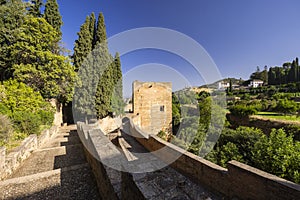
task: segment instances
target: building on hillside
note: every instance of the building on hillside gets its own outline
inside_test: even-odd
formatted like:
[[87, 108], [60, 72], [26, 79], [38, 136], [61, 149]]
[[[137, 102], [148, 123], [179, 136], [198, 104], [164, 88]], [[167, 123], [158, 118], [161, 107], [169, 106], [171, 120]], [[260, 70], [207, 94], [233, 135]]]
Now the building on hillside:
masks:
[[218, 89], [220, 90], [224, 90], [230, 87], [230, 83], [229, 82], [221, 81], [219, 82], [218, 83]]
[[168, 132], [170, 132], [172, 128], [172, 84], [169, 82], [147, 82], [133, 81], [133, 103], [134, 123], [140, 127], [144, 131], [151, 134], [156, 134], [162, 130]]
[[263, 86], [264, 82], [262, 80], [256, 79], [252, 79], [254, 80], [250, 80], [250, 84], [248, 86], [251, 88], [256, 88], [262, 86]]

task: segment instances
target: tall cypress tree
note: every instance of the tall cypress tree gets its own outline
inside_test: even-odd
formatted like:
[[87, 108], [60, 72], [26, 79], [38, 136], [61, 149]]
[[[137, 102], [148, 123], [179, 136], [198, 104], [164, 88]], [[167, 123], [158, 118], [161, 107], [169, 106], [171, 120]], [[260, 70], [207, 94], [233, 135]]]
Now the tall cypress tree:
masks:
[[101, 13], [99, 13], [97, 24], [96, 32], [95, 35], [95, 39], [94, 43], [95, 45], [101, 43], [105, 46], [107, 45], [107, 41], [106, 28], [103, 14]]
[[116, 115], [119, 115], [123, 113], [124, 111], [124, 107], [125, 105], [123, 99], [123, 89], [122, 78], [122, 74], [120, 58], [119, 53], [116, 53], [114, 60], [114, 65], [113, 80], [114, 85], [113, 92], [112, 96], [111, 101], [112, 112]]
[[93, 12], [90, 17], [90, 22], [89, 29], [92, 40], [91, 42], [92, 46], [92, 49], [94, 49], [95, 36], [96, 32], [96, 20], [95, 15]]
[[73, 63], [76, 71], [78, 71], [81, 66], [83, 61], [92, 50], [92, 46], [93, 36], [90, 29], [91, 24], [90, 19], [91, 21], [91, 17], [87, 16], [85, 22], [81, 25], [80, 30], [77, 34], [78, 34], [78, 38], [75, 42], [74, 52], [73, 57]]
[[47, 0], [46, 5], [45, 3], [45, 8], [44, 17], [49, 24], [52, 25], [53, 28], [55, 28], [59, 35], [58, 37], [58, 41], [61, 40], [62, 33], [61, 31], [61, 27], [63, 23], [62, 20], [62, 18], [59, 11], [59, 7], [56, 0]]
[[29, 8], [29, 14], [30, 14], [35, 17], [42, 17], [41, 10], [40, 11], [42, 4], [43, 6], [43, 1], [41, 0], [31, 0], [31, 4]]
[[94, 43], [95, 49], [99, 49], [102, 53], [102, 56], [109, 58], [112, 61], [109, 63], [105, 63], [100, 66], [103, 68], [97, 88], [96, 97], [96, 107], [98, 118], [103, 118], [111, 114], [111, 100], [113, 92], [114, 84], [114, 79], [113, 81], [114, 73], [114, 63], [112, 57], [108, 52], [106, 31], [104, 17], [102, 13], [99, 13], [96, 30], [95, 35], [95, 39]]

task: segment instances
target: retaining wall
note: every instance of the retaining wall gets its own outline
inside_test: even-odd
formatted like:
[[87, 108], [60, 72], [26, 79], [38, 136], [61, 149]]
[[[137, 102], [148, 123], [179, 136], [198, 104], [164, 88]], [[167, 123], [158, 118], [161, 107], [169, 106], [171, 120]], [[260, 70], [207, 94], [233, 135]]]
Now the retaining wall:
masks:
[[[300, 185], [294, 183], [257, 169], [235, 161], [230, 161], [228, 164], [228, 170], [184, 150], [172, 144], [165, 141], [154, 135], [146, 135], [133, 125], [132, 121], [130, 119], [130, 131], [142, 145], [162, 159], [168, 162], [173, 157], [180, 157], [173, 162], [172, 161], [171, 166], [198, 183], [220, 193], [229, 198], [252, 199], [284, 199], [295, 200], [300, 199]], [[157, 153], [155, 151], [164, 148]]]
[[4, 147], [0, 147], [0, 180], [4, 179], [6, 177], [12, 173], [22, 162], [24, 160], [30, 156], [32, 152], [41, 146], [52, 137], [52, 135], [56, 134], [58, 131], [59, 126], [54, 126], [49, 129], [45, 130], [38, 136], [35, 134], [29, 136], [23, 140], [20, 146], [16, 148], [11, 152], [7, 155], [6, 154], [6, 148]]

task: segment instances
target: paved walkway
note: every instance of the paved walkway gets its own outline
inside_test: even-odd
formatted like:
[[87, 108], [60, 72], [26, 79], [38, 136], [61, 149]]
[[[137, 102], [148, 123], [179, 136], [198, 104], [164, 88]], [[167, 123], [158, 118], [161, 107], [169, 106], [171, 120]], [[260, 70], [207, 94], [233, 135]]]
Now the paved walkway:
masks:
[[100, 199], [94, 177], [90, 168], [85, 159], [84, 153], [76, 130], [76, 126], [72, 126], [62, 127], [57, 135], [56, 135], [41, 148], [33, 152], [31, 156], [23, 162], [19, 168], [7, 179], [0, 182], [0, 199], [47, 199], [51, 200], [56, 199]]

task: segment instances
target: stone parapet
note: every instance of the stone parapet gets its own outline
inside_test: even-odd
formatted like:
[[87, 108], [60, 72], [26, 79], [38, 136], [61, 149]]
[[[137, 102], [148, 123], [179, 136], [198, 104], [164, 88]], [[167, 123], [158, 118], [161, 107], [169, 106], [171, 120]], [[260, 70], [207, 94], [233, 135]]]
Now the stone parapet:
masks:
[[[142, 132], [130, 122], [130, 132], [135, 136], [136, 140], [151, 152], [152, 152], [162, 160], [168, 162], [174, 158], [179, 158], [170, 164], [170, 166], [184, 174], [195, 182], [200, 184], [229, 198], [248, 199], [293, 199], [295, 200], [300, 198], [300, 185], [286, 180], [260, 170], [241, 163], [236, 161], [230, 161], [228, 164], [228, 169], [226, 169], [197, 156], [163, 140], [155, 135], [146, 135]], [[154, 153], [159, 150], [159, 155]]]

